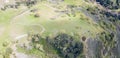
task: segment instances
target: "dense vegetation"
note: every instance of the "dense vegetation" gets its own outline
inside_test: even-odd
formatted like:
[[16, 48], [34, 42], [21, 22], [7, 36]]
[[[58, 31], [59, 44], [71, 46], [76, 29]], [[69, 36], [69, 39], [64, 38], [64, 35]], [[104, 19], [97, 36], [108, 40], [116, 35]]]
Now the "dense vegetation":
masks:
[[95, 0], [105, 7], [111, 9], [116, 9], [120, 8], [120, 0]]
[[59, 34], [61, 35], [57, 35], [53, 40], [54, 41], [50, 43], [58, 52], [61, 57], [66, 58], [77, 58], [83, 51], [83, 44], [79, 41], [75, 41], [74, 39], [76, 38], [73, 38], [73, 37], [66, 34]]
[[[35, 35], [33, 35], [32, 40], [31, 38], [33, 45], [33, 47], [34, 45], [37, 50], [38, 49], [40, 48], [36, 48], [37, 43], [38, 44], [40, 44], [44, 45], [44, 44], [48, 45], [47, 48], [53, 47], [51, 48], [54, 50], [56, 50], [60, 57], [65, 58], [76, 58], [81, 54], [83, 53], [83, 43], [79, 41], [73, 40], [75, 39], [77, 39], [73, 37], [64, 33], [60, 33], [62, 34], [59, 34], [56, 36], [52, 38], [49, 37], [45, 38], [41, 38], [41, 36]], [[46, 47], [44, 47], [45, 49], [46, 51]], [[43, 42], [45, 43], [42, 43]]]

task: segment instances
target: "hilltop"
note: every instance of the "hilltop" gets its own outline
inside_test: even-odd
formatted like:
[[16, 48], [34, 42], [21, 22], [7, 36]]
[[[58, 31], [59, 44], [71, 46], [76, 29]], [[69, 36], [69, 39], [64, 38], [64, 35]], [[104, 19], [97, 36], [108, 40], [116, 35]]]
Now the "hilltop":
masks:
[[120, 10], [119, 12], [120, 7], [119, 0], [69, 0], [21, 0], [23, 1], [15, 0], [5, 0], [10, 2], [5, 3], [3, 2], [0, 7], [1, 8], [0, 13], [0, 52], [0, 58], [49, 58], [120, 58], [120, 31]]

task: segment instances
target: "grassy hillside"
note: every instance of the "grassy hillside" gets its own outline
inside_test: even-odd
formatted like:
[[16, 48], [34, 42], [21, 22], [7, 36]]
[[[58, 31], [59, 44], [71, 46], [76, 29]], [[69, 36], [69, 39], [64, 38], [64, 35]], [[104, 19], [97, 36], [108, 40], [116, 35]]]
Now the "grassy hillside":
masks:
[[[34, 2], [30, 2], [27, 4], [21, 4], [17, 9], [13, 8], [8, 8], [5, 10], [0, 10], [0, 51], [3, 50], [0, 54], [0, 58], [4, 56], [6, 57], [4, 58], [9, 58], [10, 55], [19, 58], [21, 57], [26, 58], [32, 58], [32, 56], [35, 58], [83, 58], [111, 58], [109, 57], [116, 58], [114, 57], [119, 58], [120, 53], [119, 48], [119, 42], [120, 27], [120, 23], [119, 18], [120, 20], [119, 13], [119, 8], [118, 11], [109, 9], [107, 11], [107, 6], [104, 5], [108, 4], [105, 0], [103, 4], [102, 2], [97, 0], [92, 2], [88, 0], [69, 0], [59, 1], [55, 0], [57, 1], [50, 1], [52, 2], [44, 1], [40, 1], [34, 4]], [[10, 47], [13, 50], [11, 54], [6, 52], [10, 52], [6, 49]], [[118, 3], [114, 2], [115, 6]], [[97, 2], [101, 2], [98, 5]]]

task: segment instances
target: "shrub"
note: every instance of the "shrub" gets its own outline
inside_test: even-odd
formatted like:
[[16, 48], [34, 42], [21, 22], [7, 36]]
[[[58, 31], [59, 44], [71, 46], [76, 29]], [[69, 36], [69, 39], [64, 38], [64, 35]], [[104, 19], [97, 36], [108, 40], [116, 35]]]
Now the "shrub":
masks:
[[82, 40], [85, 41], [86, 39], [85, 35], [84, 37], [83, 35]]
[[100, 2], [100, 4], [107, 8], [112, 9], [118, 9], [120, 7], [119, 2], [120, 4], [120, 0], [97, 0], [95, 1]]
[[37, 13], [33, 16], [37, 18], [38, 17], [39, 17], [41, 16]]
[[83, 49], [83, 44], [82, 43], [78, 41], [78, 42], [74, 40], [74, 38], [73, 37], [66, 34], [60, 34], [56, 36], [53, 41], [52, 46], [57, 50], [59, 55], [64, 58], [77, 58], [77, 56], [78, 56], [82, 53]]
[[33, 44], [34, 43], [38, 43], [40, 41], [41, 37], [39, 34], [34, 34], [36, 35], [31, 35], [32, 37], [31, 36], [32, 39]]
[[2, 11], [5, 11], [6, 9], [6, 7], [1, 8]]
[[4, 46], [2, 47], [6, 47], [10, 44], [8, 42], [4, 42], [2, 45]]
[[6, 48], [6, 54], [12, 54], [13, 51], [12, 48]]

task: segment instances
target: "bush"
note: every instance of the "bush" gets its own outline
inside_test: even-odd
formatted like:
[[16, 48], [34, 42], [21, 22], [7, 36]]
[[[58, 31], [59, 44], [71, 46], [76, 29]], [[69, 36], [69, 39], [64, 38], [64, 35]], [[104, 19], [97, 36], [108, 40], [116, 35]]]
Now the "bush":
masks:
[[2, 45], [4, 46], [2, 47], [6, 47], [10, 44], [8, 42], [4, 42]]
[[6, 48], [6, 54], [12, 54], [13, 51], [12, 48]]
[[[48, 52], [52, 54], [53, 52], [54, 54], [53, 50], [54, 52], [55, 50], [55, 55], [57, 52], [59, 56], [65, 58], [77, 58], [83, 51], [83, 44], [79, 41], [77, 41], [73, 40], [77, 38], [74, 37], [74, 38], [71, 36], [64, 33], [61, 33], [53, 37], [46, 37], [46, 39], [44, 42], [44, 38], [40, 38], [42, 37], [36, 34], [37, 35], [31, 35], [32, 37], [32, 43], [34, 43], [33, 46], [38, 47], [36, 49], [40, 48], [39, 47], [39, 45], [35, 46], [37, 44], [41, 44], [45, 46], [43, 47], [47, 53]], [[38, 38], [39, 39], [36, 43], [35, 39]]]
[[82, 43], [78, 41], [78, 42], [74, 40], [74, 38], [73, 37], [66, 34], [60, 34], [56, 36], [53, 41], [52, 46], [57, 50], [59, 55], [64, 58], [77, 58], [77, 56], [78, 56], [82, 53], [83, 49], [83, 44]]
[[37, 14], [34, 15], [35, 18], [36, 16], [36, 18], [41, 16], [37, 13]]
[[118, 9], [120, 7], [119, 2], [120, 4], [120, 0], [95, 0], [105, 7], [111, 9]]
[[42, 37], [38, 34], [34, 34], [36, 35], [31, 35], [32, 37], [31, 38], [33, 43], [38, 43]]
[[5, 11], [6, 9], [6, 7], [1, 8], [2, 11]]
[[105, 46], [109, 47], [113, 47], [114, 43], [115, 45], [115, 39], [114, 41], [115, 34], [113, 33], [109, 33], [103, 32], [102, 34], [101, 32], [100, 38], [103, 42]]
[[85, 35], [84, 37], [83, 35], [82, 40], [85, 41], [86, 39]]

